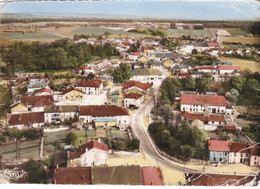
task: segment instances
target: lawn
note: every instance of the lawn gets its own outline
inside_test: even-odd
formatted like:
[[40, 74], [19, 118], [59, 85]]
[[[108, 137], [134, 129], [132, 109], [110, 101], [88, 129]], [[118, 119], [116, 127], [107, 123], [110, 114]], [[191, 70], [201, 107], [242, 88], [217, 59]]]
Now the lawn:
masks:
[[[89, 35], [93, 34], [98, 35], [102, 35], [106, 32], [110, 33], [112, 35], [136, 35], [136, 33], [123, 31], [117, 31], [109, 29], [96, 27], [82, 27], [75, 29], [69, 33], [74, 34], [89, 34]], [[139, 33], [138, 35], [140, 35]]]
[[234, 36], [244, 36], [245, 37], [250, 35], [251, 34], [246, 31], [241, 29], [234, 28], [230, 28], [225, 30], [231, 35]]
[[86, 143], [86, 141], [85, 132], [83, 131], [72, 131], [72, 132], [75, 137], [75, 138], [72, 142], [72, 144], [76, 147], [80, 146]]
[[169, 33], [172, 35], [194, 35], [199, 36], [203, 35], [204, 36], [212, 36], [212, 34], [210, 30], [209, 29], [197, 30], [180, 29], [179, 29], [169, 29]]
[[245, 70], [249, 69], [253, 72], [260, 72], [260, 62], [256, 61], [252, 61], [240, 59], [235, 58], [219, 57], [218, 58], [219, 60], [224, 61], [229, 61], [233, 63], [233, 65], [239, 65], [241, 70]]

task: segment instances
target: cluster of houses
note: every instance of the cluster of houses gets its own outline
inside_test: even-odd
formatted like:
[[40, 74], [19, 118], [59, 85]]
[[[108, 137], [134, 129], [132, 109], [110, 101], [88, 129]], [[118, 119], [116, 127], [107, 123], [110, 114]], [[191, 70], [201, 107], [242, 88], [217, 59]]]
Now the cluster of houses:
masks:
[[138, 165], [124, 166], [106, 166], [108, 162], [108, 146], [104, 144], [97, 141], [92, 140], [75, 149], [63, 150], [53, 156], [53, 163], [55, 167], [53, 177], [53, 184], [71, 184], [86, 185], [90, 184], [121, 185], [164, 185], [163, 181], [163, 177], [160, 168], [156, 167], [142, 167]]

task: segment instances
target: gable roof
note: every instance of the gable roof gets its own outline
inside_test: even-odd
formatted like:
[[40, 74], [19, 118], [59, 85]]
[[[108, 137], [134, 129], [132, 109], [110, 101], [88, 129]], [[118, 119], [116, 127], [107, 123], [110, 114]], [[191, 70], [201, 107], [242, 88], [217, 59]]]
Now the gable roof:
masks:
[[37, 81], [31, 82], [28, 86], [28, 88], [44, 88], [48, 86], [49, 81], [48, 80], [44, 81], [46, 80], [39, 80], [41, 81]]
[[136, 56], [141, 56], [141, 52], [131, 52], [131, 55]]
[[188, 73], [179, 73], [178, 76], [182, 76], [187, 77], [192, 76]]
[[87, 115], [95, 117], [106, 116], [121, 116], [128, 115], [126, 108], [113, 105], [90, 105], [88, 106], [80, 106], [79, 109], [79, 115]]
[[21, 102], [22, 103], [26, 105], [27, 104], [35, 106], [33, 105], [35, 104], [39, 101], [43, 99], [47, 99], [46, 100], [54, 103], [54, 100], [52, 95], [46, 95], [42, 96], [21, 96], [20, 100]]
[[44, 98], [34, 104], [33, 107], [42, 107], [48, 105], [54, 105], [54, 102], [51, 101], [47, 99]]
[[195, 68], [202, 70], [207, 69], [211, 70], [216, 69], [214, 66], [198, 66]]
[[63, 95], [64, 94], [68, 93], [74, 90], [78, 92], [83, 93], [83, 91], [79, 89], [72, 87], [70, 88], [69, 88], [63, 91]]
[[92, 184], [102, 184], [121, 185], [140, 185], [142, 184], [140, 166], [138, 165], [134, 165], [130, 166], [121, 166], [101, 167], [91, 167], [92, 180]]
[[[239, 143], [235, 142], [230, 142], [230, 151], [233, 152], [245, 153], [249, 153], [250, 151], [249, 149], [245, 149], [246, 148], [250, 147], [249, 146], [248, 144]], [[245, 150], [243, 150], [244, 148]]]
[[133, 93], [127, 93], [129, 94], [124, 94], [124, 98], [138, 99], [143, 96], [141, 94]]
[[159, 167], [142, 167], [141, 169], [141, 173], [142, 177], [143, 185], [164, 185], [163, 182], [162, 173]]
[[12, 114], [7, 115], [7, 124], [10, 125], [23, 125], [31, 123], [44, 123], [44, 116], [43, 112], [32, 112], [28, 113]]
[[197, 119], [203, 121], [211, 121], [224, 122], [225, 120], [224, 115], [214, 115], [216, 114], [212, 115], [213, 114], [206, 116], [205, 116], [202, 114], [188, 113], [190, 112], [184, 111], [182, 113], [181, 111], [181, 116], [187, 118], [189, 120], [195, 120]]
[[152, 84], [140, 83], [142, 82], [134, 81], [128, 81], [127, 83], [126, 81], [123, 85], [123, 90], [125, 90], [132, 87], [136, 87], [141, 89], [141, 90], [145, 91], [149, 88], [152, 87]]
[[91, 184], [91, 168], [89, 167], [70, 167], [68, 168], [58, 168], [54, 169], [53, 179], [53, 183], [56, 184], [75, 184], [86, 185]]
[[219, 47], [220, 46], [219, 43], [207, 43], [209, 47]]
[[40, 89], [37, 93], [41, 93], [46, 92], [50, 94], [52, 94], [52, 90], [49, 88], [44, 88]]
[[143, 46], [143, 48], [142, 46], [143, 50], [154, 50], [156, 49], [152, 46]]
[[200, 95], [186, 94], [182, 94], [181, 97], [181, 104], [186, 104], [203, 105], [220, 106], [226, 106], [225, 96], [224, 98], [224, 96], [206, 95]]
[[260, 144], [256, 145], [250, 149], [250, 154], [256, 156], [260, 156], [260, 145], [258, 145]]
[[185, 175], [187, 181], [188, 179], [192, 180], [187, 182], [187, 185], [192, 186], [227, 186], [231, 185], [240, 186], [244, 185], [250, 182], [254, 179], [254, 176], [250, 176], [246, 175], [242, 176], [234, 175], [214, 174], [203, 174], [203, 175], [196, 173], [189, 173]]
[[102, 81], [98, 79], [95, 79], [87, 81], [83, 79], [81, 79], [77, 85], [77, 87], [91, 87], [98, 88], [102, 83]]
[[92, 68], [88, 66], [87, 66], [78, 66], [77, 69], [80, 70], [88, 70]]
[[78, 106], [76, 105], [51, 105], [49, 106], [45, 106], [44, 109], [44, 113], [48, 113], [61, 112], [78, 112]]
[[240, 66], [234, 65], [218, 65], [218, 69], [221, 70], [240, 70]]
[[67, 163], [68, 159], [68, 155], [67, 152], [69, 151], [65, 150], [63, 150], [58, 153], [54, 154], [53, 159], [53, 164], [56, 168], [57, 165], [60, 165], [64, 163]]
[[226, 152], [230, 152], [229, 141], [225, 141], [213, 140], [208, 140], [209, 147], [209, 151], [215, 151]]
[[136, 76], [141, 75], [162, 75], [162, 72], [156, 69], [136, 69], [133, 71], [133, 75], [138, 75]]
[[93, 141], [90, 141], [86, 143], [81, 146], [80, 145], [80, 150], [81, 152], [85, 152], [87, 148], [89, 150], [96, 148], [95, 149], [105, 150], [103, 151], [108, 151], [108, 146], [105, 144], [101, 143], [97, 141], [91, 140]]

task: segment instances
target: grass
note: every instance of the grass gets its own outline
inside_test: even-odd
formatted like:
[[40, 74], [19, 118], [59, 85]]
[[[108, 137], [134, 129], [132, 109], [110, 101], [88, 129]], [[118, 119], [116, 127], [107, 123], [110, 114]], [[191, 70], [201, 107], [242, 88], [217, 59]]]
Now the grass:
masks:
[[241, 70], [248, 70], [248, 69], [252, 71], [253, 72], [260, 72], [260, 62], [256, 61], [252, 61], [240, 59], [235, 58], [219, 57], [218, 58], [219, 60], [224, 61], [229, 61], [233, 63], [233, 65], [239, 65]]
[[73, 135], [74, 133], [75, 138], [72, 143], [73, 143], [74, 146], [77, 147], [82, 145], [85, 144], [86, 140], [85, 133], [84, 131], [72, 131]]
[[12, 98], [11, 95], [11, 89], [9, 88], [4, 88], [0, 87], [0, 118], [2, 118], [4, 116], [7, 109], [9, 105]]
[[212, 34], [210, 30], [209, 29], [197, 30], [180, 29], [179, 29], [169, 29], [169, 34], [174, 35], [191, 35], [202, 36], [200, 35], [207, 36], [212, 36]]
[[38, 73], [43, 74], [47, 73], [52, 74], [63, 74], [71, 72], [71, 69], [67, 70], [42, 70], [30, 71], [27, 73]]
[[251, 34], [246, 31], [241, 29], [234, 28], [230, 28], [225, 30], [231, 35], [234, 36], [244, 36], [245, 37], [250, 35]]
[[222, 42], [231, 43], [241, 43], [242, 45], [253, 44], [258, 44], [260, 40], [260, 37], [223, 37], [222, 40]]

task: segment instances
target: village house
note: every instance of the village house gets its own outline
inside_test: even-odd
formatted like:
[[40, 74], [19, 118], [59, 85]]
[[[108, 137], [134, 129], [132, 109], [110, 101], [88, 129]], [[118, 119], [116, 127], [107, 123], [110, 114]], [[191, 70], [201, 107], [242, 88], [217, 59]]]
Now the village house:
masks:
[[210, 162], [217, 163], [228, 163], [229, 161], [229, 154], [230, 152], [229, 141], [222, 141], [212, 140], [208, 140], [208, 142], [209, 148], [208, 146], [209, 152], [209, 158]]
[[248, 149], [249, 145], [248, 144], [244, 144], [235, 142], [230, 142], [229, 144], [230, 148], [229, 159], [229, 163], [240, 164], [238, 163], [249, 164], [249, 162], [250, 150]]
[[250, 166], [258, 166], [259, 168], [260, 164], [260, 145], [258, 145], [260, 144], [256, 145], [250, 148]]
[[44, 119], [46, 123], [58, 123], [63, 122], [66, 120], [70, 120], [78, 116], [78, 106], [68, 105], [62, 105], [58, 106], [45, 106], [44, 109]]
[[142, 82], [134, 81], [128, 81], [123, 84], [123, 91], [125, 94], [130, 93], [144, 94], [149, 93], [152, 86], [152, 84], [140, 83]]
[[90, 80], [88, 81], [81, 79], [77, 85], [76, 86], [77, 89], [79, 89], [85, 93], [85, 94], [90, 95], [99, 95], [101, 92], [103, 88], [103, 82], [101, 80], [97, 79]]
[[129, 60], [133, 61], [137, 61], [138, 59], [142, 54], [141, 52], [131, 52], [129, 56], [128, 57]]
[[69, 88], [63, 91], [63, 98], [64, 100], [75, 101], [82, 101], [82, 99], [84, 95], [83, 91], [79, 89], [72, 87], [70, 88]]
[[181, 64], [176, 64], [172, 69], [172, 73], [174, 74], [183, 73], [187, 73], [189, 69], [189, 67], [185, 65]]
[[153, 84], [159, 84], [161, 83], [163, 78], [162, 77], [163, 73], [158, 70], [154, 69], [135, 69], [133, 72], [133, 78], [132, 76], [131, 80], [136, 80], [136, 81], [148, 83]]
[[47, 79], [43, 78], [45, 79], [34, 80], [30, 80], [27, 91], [29, 93], [35, 93], [33, 92], [38, 91], [42, 89], [43, 88], [49, 88], [48, 83], [49, 85], [49, 83], [48, 79]]
[[7, 114], [7, 126], [10, 128], [16, 128], [21, 129], [25, 126], [39, 127], [43, 126], [45, 122], [44, 121], [44, 116], [43, 112], [31, 112], [27, 113], [11, 114]]
[[28, 111], [32, 111], [36, 112], [39, 111], [43, 111], [44, 106], [49, 105], [54, 105], [54, 100], [52, 95], [47, 95], [43, 96], [21, 96], [20, 98], [20, 102], [27, 107], [28, 107]]
[[77, 69], [77, 73], [80, 75], [86, 75], [91, 74], [89, 73], [95, 74], [95, 69], [94, 71], [93, 67], [87, 66], [78, 66]]
[[240, 71], [240, 66], [232, 65], [218, 65], [217, 70], [218, 68], [218, 73], [221, 74], [233, 74], [235, 71], [238, 72]]
[[93, 166], [106, 165], [108, 162], [108, 146], [105, 144], [101, 143], [97, 141], [92, 140], [79, 147], [79, 152], [69, 152], [69, 161], [68, 163], [69, 167], [81, 166], [82, 167]]
[[90, 124], [94, 123], [96, 128], [101, 126], [105, 127], [112, 126], [116, 126], [123, 130], [130, 126], [130, 119], [129, 115], [127, 111], [124, 107], [121, 107], [113, 105], [102, 105], [98, 106], [96, 105], [93, 105], [89, 106], [80, 106], [79, 109], [79, 120], [84, 121], [82, 122], [86, 124]]
[[150, 56], [154, 55], [156, 51], [155, 52], [155, 47], [151, 46], [144, 46], [141, 48], [143, 53], [149, 56]]
[[10, 110], [12, 114], [26, 112], [28, 112], [28, 107], [27, 106], [23, 104], [18, 102], [19, 103], [16, 103], [10, 106]]
[[207, 73], [216, 74], [217, 72], [217, 70], [215, 66], [196, 66], [196, 69], [200, 72]]
[[127, 108], [138, 108], [144, 100], [145, 98], [145, 96], [141, 94], [135, 93], [126, 93], [128, 94], [124, 94], [124, 106]]
[[204, 111], [208, 111], [209, 113], [218, 114], [225, 114], [226, 112], [226, 101], [224, 96], [210, 95], [186, 94], [182, 94], [181, 97], [181, 108], [180, 106], [181, 111], [186, 111], [192, 113], [203, 113]]
[[51, 89], [49, 88], [44, 88], [40, 89], [40, 90], [35, 92], [35, 96], [41, 96], [52, 95], [53, 93]]

